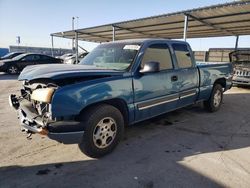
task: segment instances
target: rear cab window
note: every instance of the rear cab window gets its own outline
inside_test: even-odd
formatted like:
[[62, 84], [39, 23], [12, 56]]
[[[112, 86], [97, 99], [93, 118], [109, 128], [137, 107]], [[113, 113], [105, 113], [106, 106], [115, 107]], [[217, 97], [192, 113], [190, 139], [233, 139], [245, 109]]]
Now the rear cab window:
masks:
[[191, 52], [186, 44], [177, 43], [173, 43], [175, 44], [172, 44], [173, 49], [175, 54], [177, 63], [179, 68], [189, 68], [193, 67], [192, 58], [191, 59], [192, 52]]

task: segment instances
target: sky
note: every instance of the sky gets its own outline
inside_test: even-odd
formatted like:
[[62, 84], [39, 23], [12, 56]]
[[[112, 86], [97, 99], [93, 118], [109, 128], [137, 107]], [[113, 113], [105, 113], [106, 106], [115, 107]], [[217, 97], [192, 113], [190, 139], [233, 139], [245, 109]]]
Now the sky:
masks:
[[[20, 35], [21, 41], [20, 45], [24, 46], [51, 47], [51, 39], [50, 34], [52, 33], [70, 30], [72, 26], [72, 17], [78, 17], [75, 22], [75, 28], [83, 28], [95, 26], [117, 22], [168, 13], [195, 8], [222, 3], [230, 2], [230, 0], [157, 0], [152, 1], [140, 0], [126, 0], [122, 1], [114, 0], [107, 0], [103, 1], [93, 0], [89, 1], [83, 0], [0, 0], [0, 47], [8, 47], [10, 45], [17, 45], [16, 41], [16, 37]], [[235, 44], [235, 37], [225, 37], [221, 38], [191, 39], [187, 40], [191, 45], [194, 50], [206, 50], [209, 48], [218, 48], [222, 47], [233, 48]], [[54, 48], [71, 48], [71, 40], [60, 38], [54, 38]], [[250, 41], [250, 36], [241, 36], [239, 40], [239, 47], [249, 47]], [[98, 44], [86, 42], [79, 42], [80, 45], [88, 50], [92, 49]]]

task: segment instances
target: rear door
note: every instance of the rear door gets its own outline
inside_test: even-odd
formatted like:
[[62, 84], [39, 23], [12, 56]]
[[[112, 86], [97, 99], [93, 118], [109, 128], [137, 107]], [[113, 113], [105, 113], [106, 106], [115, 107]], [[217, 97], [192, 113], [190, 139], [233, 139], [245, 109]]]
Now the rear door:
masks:
[[186, 106], [195, 102], [199, 91], [198, 86], [199, 88], [199, 77], [198, 70], [194, 62], [196, 61], [193, 58], [192, 52], [190, 46], [185, 43], [172, 43], [172, 47], [175, 55], [175, 58], [178, 68], [177, 74], [179, 82], [179, 95], [180, 99], [178, 105], [178, 107]]
[[39, 60], [38, 64], [50, 64], [51, 62], [49, 61], [51, 61], [49, 57], [44, 55], [38, 55], [40, 56], [40, 60]]
[[176, 108], [179, 99], [178, 92], [178, 80], [174, 79], [176, 75], [175, 76], [175, 72], [171, 54], [168, 45], [164, 43], [157, 44], [153, 44], [147, 47], [140, 63], [140, 68], [143, 68], [144, 64], [151, 61], [160, 62], [160, 71], [152, 73], [139, 73], [135, 76], [133, 81], [134, 85], [134, 97], [136, 117], [135, 120], [138, 121], [152, 117], [166, 112]]
[[46, 55], [40, 55], [41, 61], [40, 60], [39, 64], [49, 64], [56, 63], [60, 63], [60, 60]]

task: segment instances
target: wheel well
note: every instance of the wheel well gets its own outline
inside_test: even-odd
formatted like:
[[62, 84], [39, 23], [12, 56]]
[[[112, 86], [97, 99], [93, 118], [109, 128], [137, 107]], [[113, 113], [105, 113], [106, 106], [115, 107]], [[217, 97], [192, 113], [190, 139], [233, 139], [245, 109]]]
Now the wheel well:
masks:
[[124, 124], [127, 125], [128, 125], [129, 119], [129, 115], [127, 105], [125, 101], [121, 99], [109, 99], [111, 100], [107, 100], [95, 103], [89, 105], [80, 111], [79, 116], [85, 112], [91, 109], [96, 106], [103, 104], [108, 104], [113, 106], [119, 110], [123, 116], [124, 120]]
[[217, 79], [214, 83], [214, 87], [216, 84], [220, 84], [223, 88], [226, 88], [226, 79], [224, 78], [219, 78], [221, 79]]

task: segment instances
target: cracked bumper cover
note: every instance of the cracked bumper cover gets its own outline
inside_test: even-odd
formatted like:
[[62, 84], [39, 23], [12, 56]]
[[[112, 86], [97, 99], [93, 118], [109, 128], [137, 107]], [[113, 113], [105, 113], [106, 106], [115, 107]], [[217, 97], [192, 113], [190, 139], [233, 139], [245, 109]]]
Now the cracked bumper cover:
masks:
[[14, 95], [10, 95], [9, 98], [9, 102], [10, 106], [14, 108], [18, 113], [18, 117], [20, 121], [21, 129], [27, 132], [33, 133], [37, 133], [39, 134], [48, 136], [50, 139], [55, 140], [62, 143], [67, 144], [79, 143], [81, 140], [84, 133], [82, 123], [77, 121], [58, 121], [50, 122], [45, 125], [44, 125], [42, 117], [36, 113], [36, 111], [28, 100], [24, 99], [20, 100]]

